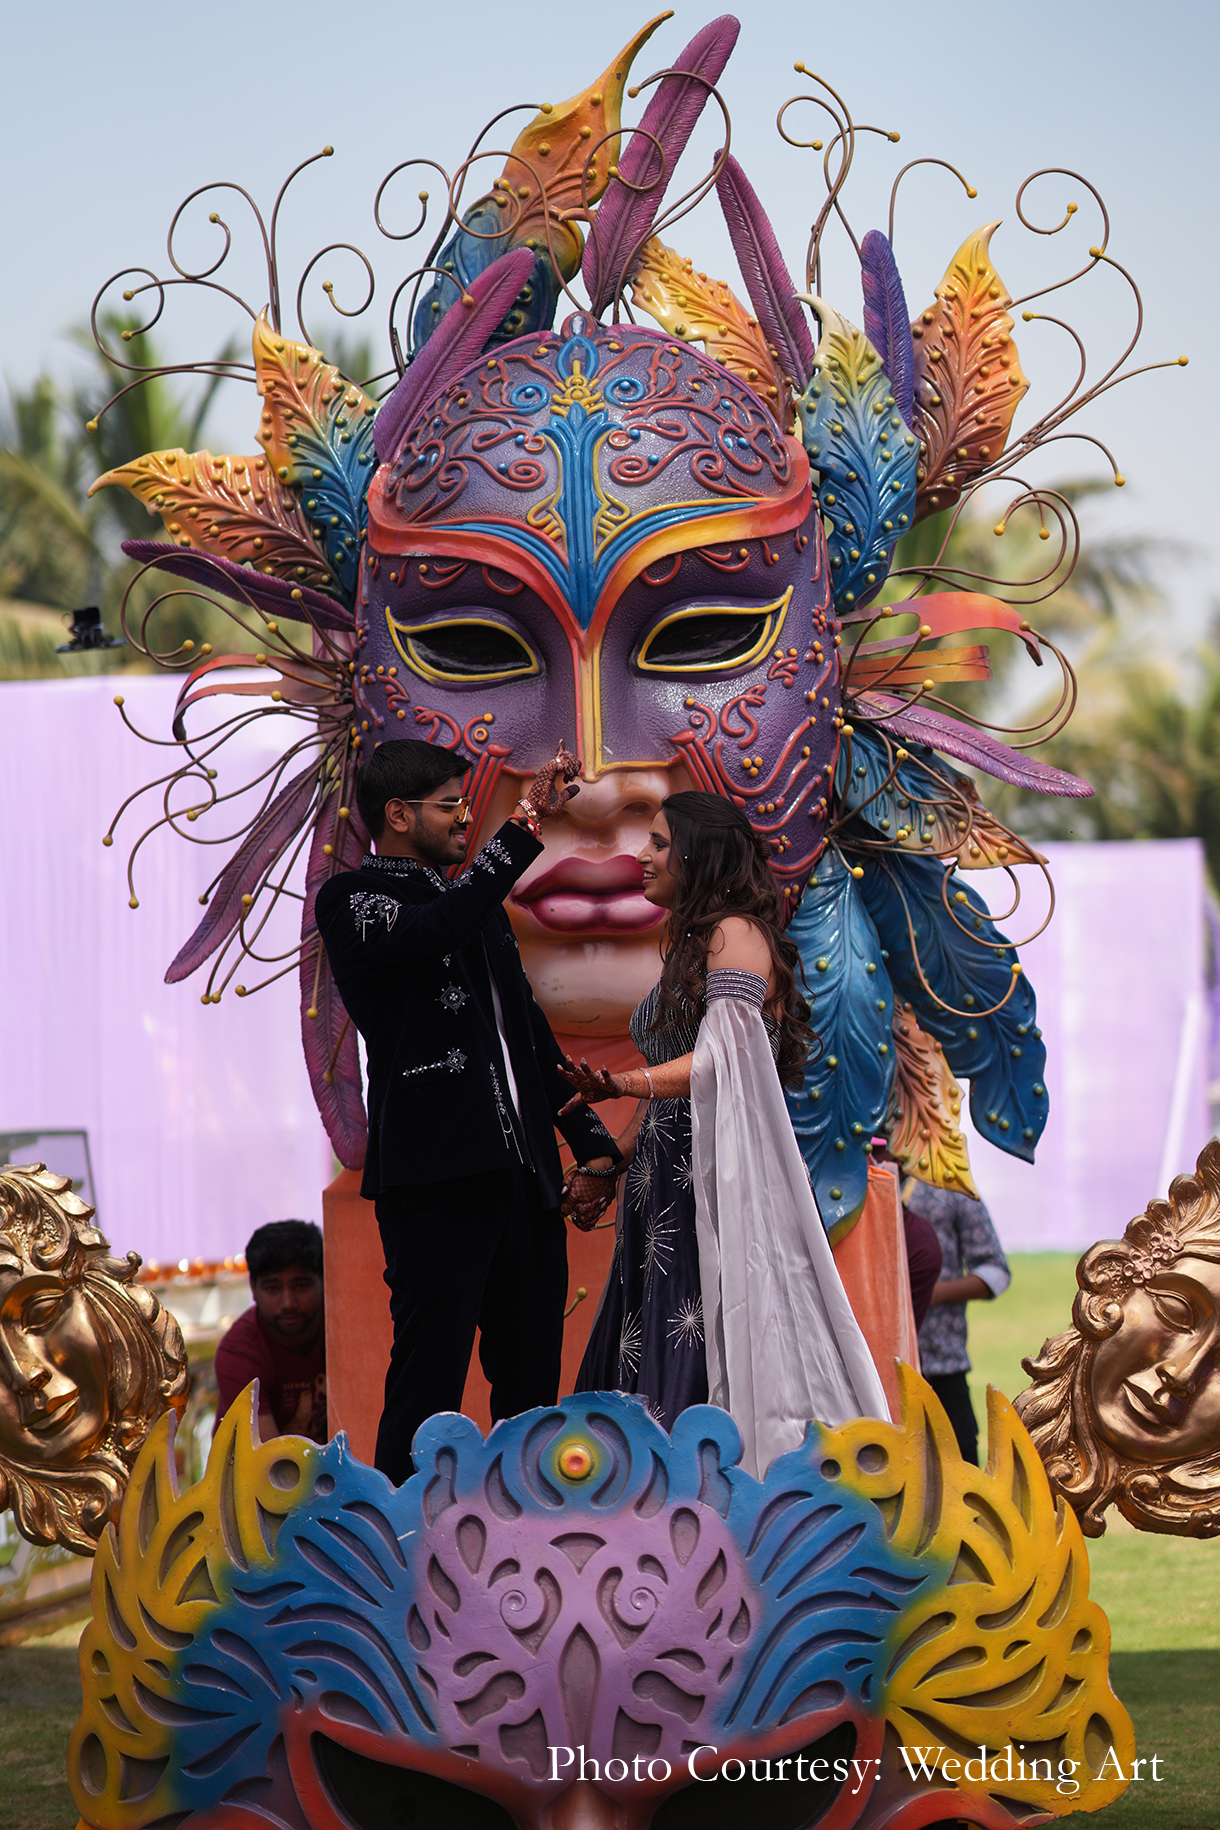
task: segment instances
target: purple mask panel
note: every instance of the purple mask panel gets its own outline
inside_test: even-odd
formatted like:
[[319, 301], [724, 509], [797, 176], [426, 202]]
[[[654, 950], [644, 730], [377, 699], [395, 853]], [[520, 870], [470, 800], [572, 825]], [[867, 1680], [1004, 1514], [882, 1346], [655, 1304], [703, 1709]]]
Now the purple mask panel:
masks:
[[630, 326], [604, 327], [578, 315], [557, 335], [510, 344], [454, 382], [414, 420], [370, 491], [370, 546], [361, 578], [362, 673], [377, 735], [418, 734], [453, 747], [475, 762], [476, 818], [484, 811], [500, 768], [530, 774], [562, 737], [577, 741], [587, 775], [684, 763], [692, 785], [732, 796], [769, 839], [778, 875], [793, 899], [819, 849], [838, 740], [839, 671], [825, 538], [809, 493], [807, 459], [750, 388], [679, 341]]

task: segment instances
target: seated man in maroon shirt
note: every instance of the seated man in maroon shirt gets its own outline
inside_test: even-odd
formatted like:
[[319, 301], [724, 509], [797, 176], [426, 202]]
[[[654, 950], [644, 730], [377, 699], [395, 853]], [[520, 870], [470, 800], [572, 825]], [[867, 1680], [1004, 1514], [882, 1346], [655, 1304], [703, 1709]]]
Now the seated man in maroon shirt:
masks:
[[258, 1227], [246, 1246], [246, 1261], [255, 1305], [235, 1320], [216, 1349], [215, 1366], [218, 1389], [218, 1422], [253, 1378], [259, 1381], [259, 1428], [262, 1441], [280, 1434], [298, 1434], [324, 1444], [327, 1439], [323, 1270], [323, 1237], [314, 1223], [291, 1219]]

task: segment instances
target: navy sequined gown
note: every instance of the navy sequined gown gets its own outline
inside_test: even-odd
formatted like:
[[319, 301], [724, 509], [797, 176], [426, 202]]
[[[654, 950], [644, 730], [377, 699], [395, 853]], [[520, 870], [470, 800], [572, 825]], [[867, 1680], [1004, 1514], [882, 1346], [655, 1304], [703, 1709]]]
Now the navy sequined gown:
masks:
[[[619, 1390], [644, 1396], [653, 1415], [669, 1430], [682, 1410], [709, 1399], [692, 1168], [691, 1098], [654, 1099], [648, 1103], [622, 1191], [614, 1259], [576, 1383], [576, 1391]], [[650, 1067], [684, 1056], [694, 1050], [702, 1014], [691, 1011], [682, 1022], [657, 1032], [651, 1029], [660, 995], [658, 984], [632, 1013], [630, 1036]], [[764, 1017], [775, 1050], [779, 1033], [770, 1017]]]

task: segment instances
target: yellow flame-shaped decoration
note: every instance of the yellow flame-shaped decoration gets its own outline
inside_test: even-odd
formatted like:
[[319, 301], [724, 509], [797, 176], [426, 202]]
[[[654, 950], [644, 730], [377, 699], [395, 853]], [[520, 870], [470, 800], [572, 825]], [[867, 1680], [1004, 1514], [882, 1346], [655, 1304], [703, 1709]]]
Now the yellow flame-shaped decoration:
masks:
[[167, 1413], [150, 1434], [127, 1489], [118, 1528], [109, 1527], [98, 1547], [92, 1581], [93, 1617], [79, 1644], [84, 1706], [68, 1744], [68, 1772], [76, 1806], [92, 1830], [117, 1830], [171, 1813], [176, 1805], [169, 1756], [176, 1701], [165, 1662], [205, 1629], [233, 1574], [271, 1568], [279, 1525], [312, 1491], [311, 1457], [318, 1452], [304, 1439], [284, 1436], [260, 1444], [257, 1434], [256, 1387], [251, 1386], [222, 1419], [202, 1478], [180, 1496], [173, 1470], [173, 1416]]
[[[1100, 1606], [1088, 1598], [1089, 1571], [1084, 1541], [1074, 1514], [1054, 1500], [1039, 1458], [1011, 1403], [992, 1387], [988, 1391], [989, 1456], [985, 1471], [964, 1462], [943, 1409], [928, 1385], [910, 1367], [902, 1366], [902, 1421], [896, 1425], [861, 1419], [824, 1434], [824, 1454], [839, 1464], [844, 1482], [876, 1503], [895, 1547], [918, 1560], [944, 1560], [946, 1583], [906, 1605], [897, 1628], [885, 1684], [886, 1745], [881, 1789], [909, 1799], [913, 1777], [899, 1750], [914, 1760], [917, 1748], [940, 1773], [947, 1758], [957, 1779], [946, 1788], [944, 1817], [953, 1817], [953, 1790], [987, 1795], [1011, 1813], [1098, 1811], [1123, 1792], [1135, 1747], [1131, 1719], [1108, 1685], [1109, 1624]], [[976, 1781], [982, 1746], [988, 1775]]]

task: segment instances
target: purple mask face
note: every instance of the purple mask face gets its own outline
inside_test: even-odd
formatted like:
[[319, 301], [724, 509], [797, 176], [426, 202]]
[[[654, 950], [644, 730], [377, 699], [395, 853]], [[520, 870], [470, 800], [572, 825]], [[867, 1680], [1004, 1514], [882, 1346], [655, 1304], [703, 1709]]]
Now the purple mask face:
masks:
[[[826, 541], [811, 495], [807, 456], [749, 387], [681, 342], [632, 326], [606, 327], [576, 315], [560, 332], [507, 345], [450, 386], [417, 416], [372, 484], [358, 619], [367, 630], [362, 655], [383, 738], [412, 734], [455, 747], [474, 763], [475, 819], [489, 832], [562, 737], [582, 756], [586, 786], [569, 820], [547, 827], [547, 853], [518, 889], [511, 911], [520, 938], [572, 944], [647, 934], [652, 973], [659, 911], [643, 901], [634, 856], [664, 794], [690, 786], [732, 796], [769, 841], [779, 881], [794, 900], [819, 850], [838, 739], [839, 673]], [[577, 1015], [561, 1027], [586, 1027], [588, 1000]]]

